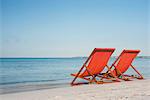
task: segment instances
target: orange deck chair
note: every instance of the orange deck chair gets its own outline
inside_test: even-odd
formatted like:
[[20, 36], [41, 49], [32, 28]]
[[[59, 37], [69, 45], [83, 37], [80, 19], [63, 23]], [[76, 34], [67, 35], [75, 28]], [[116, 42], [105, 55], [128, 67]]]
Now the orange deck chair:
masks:
[[[131, 79], [132, 78], [143, 79], [143, 77], [135, 68], [132, 64], [133, 61], [136, 57], [140, 51], [141, 50], [123, 50], [123, 51], [120, 55], [115, 61], [110, 68], [113, 70], [111, 71], [113, 74], [119, 78], [126, 80], [129, 80], [129, 77]], [[124, 74], [128, 69], [129, 67], [133, 68], [133, 70], [140, 76], [136, 77], [133, 75], [124, 75]], [[106, 72], [111, 73], [109, 71]], [[115, 69], [112, 69], [113, 68]]]
[[[91, 54], [85, 62], [81, 68], [78, 73], [74, 74], [70, 74], [75, 77], [71, 83], [71, 85], [76, 85], [83, 84], [85, 83], [74, 83], [77, 78], [80, 78], [88, 81], [88, 83], [100, 83], [98, 82], [100, 81], [96, 80], [97, 76], [105, 69], [103, 68], [107, 67], [109, 71], [110, 69], [107, 65], [107, 63], [115, 49], [113, 48], [95, 48]], [[120, 80], [117, 77], [112, 74], [112, 75], [116, 80]]]

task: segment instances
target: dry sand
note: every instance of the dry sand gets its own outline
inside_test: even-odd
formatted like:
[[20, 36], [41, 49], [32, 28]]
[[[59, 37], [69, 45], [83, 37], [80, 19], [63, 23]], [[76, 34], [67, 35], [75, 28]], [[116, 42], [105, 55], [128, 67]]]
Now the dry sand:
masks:
[[43, 90], [39, 90], [26, 92], [14, 93], [10, 94], [6, 94], [0, 95], [0, 100], [150, 100], [150, 80], [148, 79], [144, 79], [146, 80], [137, 80], [131, 81], [121, 82], [106, 84], [98, 84], [100, 85], [94, 84], [84, 85], [69, 87], [60, 88]]

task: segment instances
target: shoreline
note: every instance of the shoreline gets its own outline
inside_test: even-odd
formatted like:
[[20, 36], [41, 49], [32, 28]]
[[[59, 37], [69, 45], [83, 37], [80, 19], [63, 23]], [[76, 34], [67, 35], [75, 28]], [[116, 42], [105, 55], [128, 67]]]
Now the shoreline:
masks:
[[98, 84], [100, 85], [94, 84], [82, 85], [78, 86], [68, 87], [55, 88], [51, 89], [46, 89], [31, 91], [21, 92], [17, 93], [5, 94], [1, 94], [0, 97], [3, 100], [41, 100], [75, 100], [73, 99], [82, 100], [86, 99], [89, 100], [101, 99], [104, 100], [125, 100], [137, 100], [135, 99], [141, 100], [146, 99], [150, 97], [150, 79], [143, 79], [145, 80], [140, 80], [128, 81], [118, 82], [107, 84]]
[[[60, 82], [46, 82], [32, 83], [26, 83], [12, 84], [6, 85], [8, 84], [4, 85], [0, 85], [0, 95], [3, 94], [10, 94], [23, 92], [27, 92], [39, 90], [54, 89], [60, 88], [64, 88], [71, 87], [70, 82], [72, 81], [70, 80], [71, 81], [62, 82], [58, 81]], [[150, 80], [150, 77], [145, 77], [144, 81], [145, 80]], [[133, 80], [131, 81], [137, 81], [135, 80], [137, 79]]]
[[4, 87], [0, 88], [0, 95], [7, 94], [19, 93], [23, 92], [27, 92], [39, 90], [52, 89], [60, 88], [65, 87], [70, 87], [70, 84], [68, 83], [58, 83], [52, 84], [54, 83], [49, 83], [45, 84], [47, 83], [43, 84], [44, 83], [40, 84], [41, 83], [37, 84], [21, 84], [17, 85], [19, 84], [15, 85], [11, 85], [7, 87]]

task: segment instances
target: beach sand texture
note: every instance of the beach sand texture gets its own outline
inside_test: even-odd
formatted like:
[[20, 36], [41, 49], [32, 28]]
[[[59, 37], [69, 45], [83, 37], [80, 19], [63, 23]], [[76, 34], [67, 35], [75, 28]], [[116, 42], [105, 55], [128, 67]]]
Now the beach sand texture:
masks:
[[22, 92], [18, 93], [6, 94], [0, 95], [0, 99], [3, 100], [149, 100], [150, 96], [150, 79], [147, 79], [143, 80], [137, 80], [131, 81], [121, 82], [106, 84], [98, 84], [100, 85], [94, 84], [84, 85], [69, 87], [52, 89], [38, 90], [34, 91]]

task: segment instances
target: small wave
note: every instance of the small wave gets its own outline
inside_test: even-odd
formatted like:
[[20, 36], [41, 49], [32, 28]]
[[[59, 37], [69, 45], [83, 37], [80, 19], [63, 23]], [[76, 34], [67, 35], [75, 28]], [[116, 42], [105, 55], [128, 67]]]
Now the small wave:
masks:
[[1, 85], [10, 85], [24, 83], [32, 83], [45, 82], [54, 82], [64, 80], [68, 80], [68, 78], [64, 79], [58, 79], [46, 80], [35, 80], [31, 81], [33, 80], [29, 81], [26, 81], [14, 82], [1, 83], [0, 84]]

